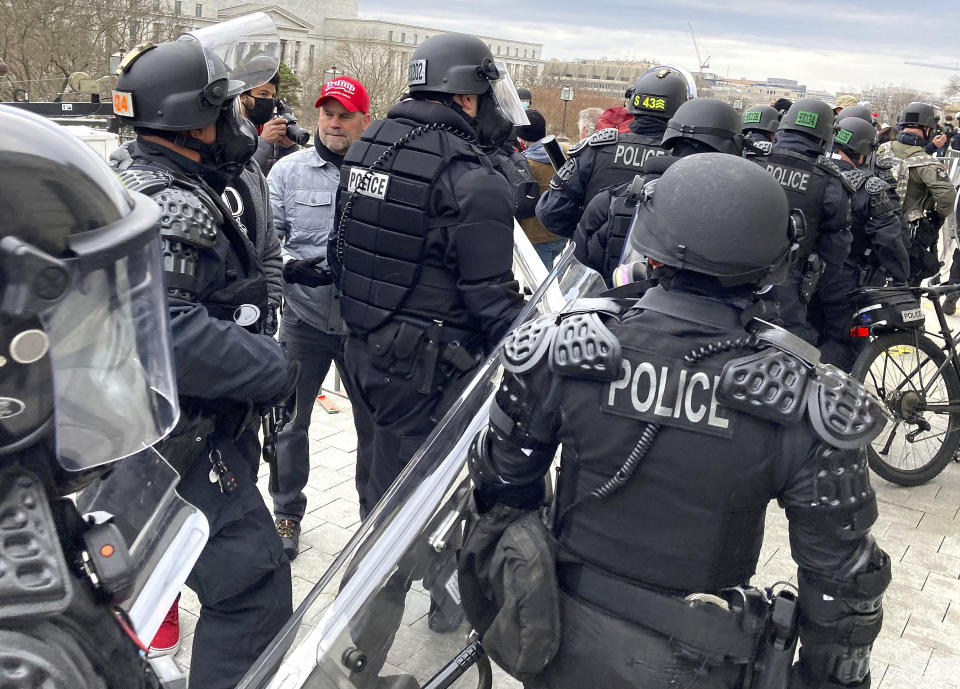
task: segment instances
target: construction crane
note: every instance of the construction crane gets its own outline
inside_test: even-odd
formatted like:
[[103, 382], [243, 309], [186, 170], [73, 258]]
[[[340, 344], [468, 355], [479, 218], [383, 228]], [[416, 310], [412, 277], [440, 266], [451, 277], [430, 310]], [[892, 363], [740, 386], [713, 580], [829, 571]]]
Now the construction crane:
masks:
[[691, 36], [697, 57], [699, 66], [701, 72], [709, 68], [710, 55], [706, 59], [702, 59], [696, 40], [694, 31], [691, 23], [688, 20], [688, 25]]
[[909, 65], [925, 67], [953, 71], [960, 71], [960, 66], [954, 65], [941, 65], [937, 64], [925, 63], [913, 61], [904, 61], [904, 64]]

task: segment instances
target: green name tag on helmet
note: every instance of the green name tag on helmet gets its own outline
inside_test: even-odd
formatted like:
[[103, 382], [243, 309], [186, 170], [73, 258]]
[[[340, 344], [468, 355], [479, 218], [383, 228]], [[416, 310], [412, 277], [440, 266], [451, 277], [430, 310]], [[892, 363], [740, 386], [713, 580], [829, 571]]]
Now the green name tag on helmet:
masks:
[[835, 142], [842, 144], [847, 144], [854, 134], [850, 131], [845, 129], [841, 129], [835, 136]]
[[746, 123], [760, 123], [762, 118], [762, 113], [759, 111], [754, 111], [752, 112], [746, 112], [743, 121], [746, 125]]
[[811, 128], [816, 128], [820, 114], [800, 110], [797, 114], [795, 121], [795, 125]]

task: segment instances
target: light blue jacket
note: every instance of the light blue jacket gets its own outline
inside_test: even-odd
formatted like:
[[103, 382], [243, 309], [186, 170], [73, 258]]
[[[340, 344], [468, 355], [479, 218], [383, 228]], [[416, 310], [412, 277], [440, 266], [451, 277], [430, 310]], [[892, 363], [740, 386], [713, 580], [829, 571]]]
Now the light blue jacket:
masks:
[[[325, 256], [328, 236], [336, 220], [336, 192], [340, 177], [338, 168], [320, 157], [314, 145], [279, 159], [271, 169], [268, 179], [274, 223], [282, 244], [283, 262], [293, 259], [310, 259]], [[340, 315], [338, 296], [333, 285], [314, 287], [284, 283], [285, 309], [290, 309], [297, 318], [326, 333], [346, 334], [346, 327]]]

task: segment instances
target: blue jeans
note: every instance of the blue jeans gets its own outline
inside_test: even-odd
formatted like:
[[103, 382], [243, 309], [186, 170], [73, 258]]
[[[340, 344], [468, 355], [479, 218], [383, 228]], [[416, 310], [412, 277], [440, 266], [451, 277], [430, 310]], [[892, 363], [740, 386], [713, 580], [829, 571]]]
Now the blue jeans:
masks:
[[566, 246], [568, 240], [564, 238], [555, 240], [533, 244], [534, 249], [545, 265], [548, 270], [552, 269], [555, 259], [562, 253]]

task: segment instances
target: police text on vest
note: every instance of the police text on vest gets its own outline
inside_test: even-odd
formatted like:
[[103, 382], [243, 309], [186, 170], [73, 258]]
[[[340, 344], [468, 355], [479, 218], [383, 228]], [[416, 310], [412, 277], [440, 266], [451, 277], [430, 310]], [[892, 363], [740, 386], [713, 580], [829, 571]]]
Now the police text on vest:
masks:
[[363, 195], [381, 200], [385, 199], [386, 194], [390, 179], [388, 174], [375, 172], [363, 168], [353, 167], [350, 170], [347, 189], [349, 193], [355, 192]]
[[682, 361], [670, 361], [645, 352], [631, 351], [622, 359], [620, 376], [608, 385], [602, 402], [604, 411], [650, 422], [696, 430], [712, 435], [730, 437], [732, 431], [731, 422], [717, 401], [715, 393], [719, 379], [718, 375], [684, 366]]

